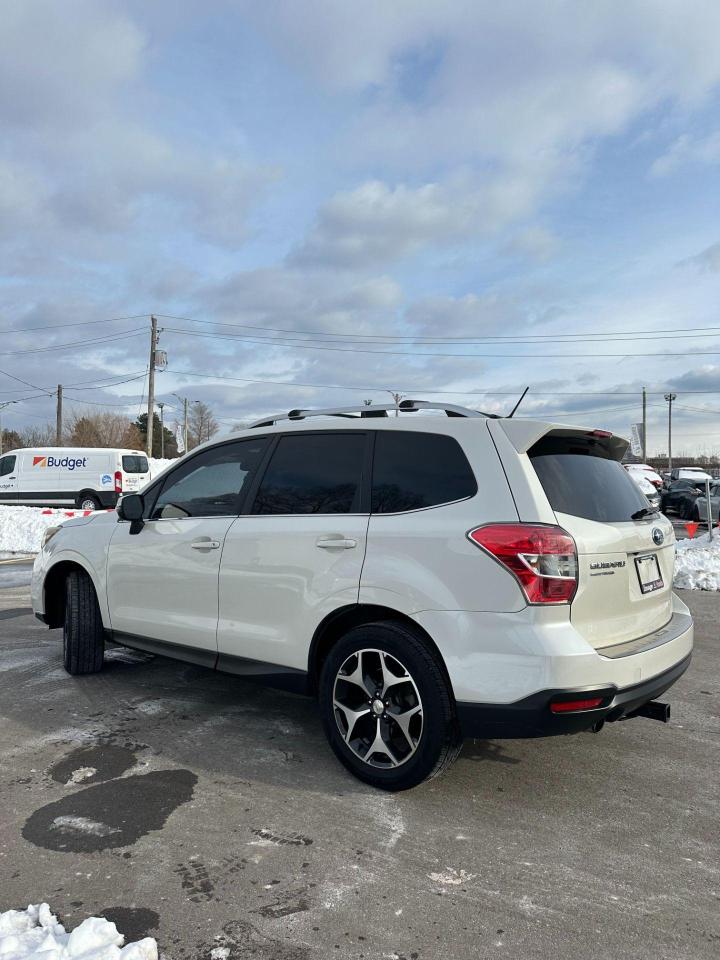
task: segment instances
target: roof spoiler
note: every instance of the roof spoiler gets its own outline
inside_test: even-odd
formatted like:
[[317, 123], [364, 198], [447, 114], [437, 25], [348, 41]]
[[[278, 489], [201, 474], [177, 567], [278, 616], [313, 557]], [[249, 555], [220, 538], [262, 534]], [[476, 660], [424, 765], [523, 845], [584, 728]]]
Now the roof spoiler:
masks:
[[578, 426], [526, 420], [510, 420], [506, 419], [499, 422], [499, 426], [504, 431], [518, 453], [527, 453], [532, 446], [543, 437], [551, 433], [556, 436], [573, 437], [595, 437], [608, 451], [614, 459], [621, 461], [629, 446], [629, 441], [603, 430]]

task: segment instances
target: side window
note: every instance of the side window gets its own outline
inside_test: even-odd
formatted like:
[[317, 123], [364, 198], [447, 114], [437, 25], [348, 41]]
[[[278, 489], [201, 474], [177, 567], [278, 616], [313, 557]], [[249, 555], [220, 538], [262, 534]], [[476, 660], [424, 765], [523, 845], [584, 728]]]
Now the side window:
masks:
[[257, 493], [253, 509], [254, 514], [329, 514], [357, 512], [359, 507], [362, 474], [366, 437], [364, 433], [343, 434], [317, 433], [315, 434], [285, 435], [280, 438]]
[[153, 506], [149, 509], [149, 519], [226, 516], [233, 516], [239, 514], [241, 493], [251, 479], [259, 463], [266, 444], [265, 437], [225, 444], [210, 449], [192, 458], [168, 475]]
[[464, 453], [456, 440], [448, 435], [392, 430], [378, 431], [376, 440], [372, 486], [371, 510], [376, 513], [391, 513], [420, 509], [471, 497], [477, 492], [476, 480]]
[[7, 456], [0, 459], [0, 477], [10, 475], [15, 468], [16, 456], [12, 455], [13, 456]]

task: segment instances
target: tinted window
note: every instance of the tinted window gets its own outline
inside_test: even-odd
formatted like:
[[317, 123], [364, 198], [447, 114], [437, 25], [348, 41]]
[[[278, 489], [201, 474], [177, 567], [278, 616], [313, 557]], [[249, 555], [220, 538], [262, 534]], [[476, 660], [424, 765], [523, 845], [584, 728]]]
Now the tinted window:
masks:
[[212, 448], [190, 459], [169, 474], [150, 513], [150, 519], [225, 516], [233, 516], [239, 513], [241, 492], [252, 476], [257, 467], [266, 443], [265, 438], [239, 441]]
[[478, 491], [475, 477], [460, 446], [454, 438], [444, 435], [389, 430], [377, 432], [374, 461], [371, 508], [373, 512], [398, 512], [429, 507], [470, 497]]
[[7, 456], [0, 459], [0, 476], [5, 476], [11, 474], [15, 467], [16, 457], [14, 456]]
[[601, 522], [620, 522], [630, 520], [634, 513], [648, 507], [648, 501], [622, 467], [601, 444], [591, 438], [569, 438], [548, 436], [539, 441], [528, 453], [550, 503], [554, 511]]
[[124, 472], [131, 474], [144, 474], [148, 472], [149, 467], [147, 458], [143, 456], [133, 455], [122, 455], [122, 468]]
[[257, 494], [253, 510], [256, 514], [328, 514], [357, 512], [359, 508], [360, 489], [366, 439], [364, 434], [317, 434], [310, 435], [287, 435], [280, 438]]

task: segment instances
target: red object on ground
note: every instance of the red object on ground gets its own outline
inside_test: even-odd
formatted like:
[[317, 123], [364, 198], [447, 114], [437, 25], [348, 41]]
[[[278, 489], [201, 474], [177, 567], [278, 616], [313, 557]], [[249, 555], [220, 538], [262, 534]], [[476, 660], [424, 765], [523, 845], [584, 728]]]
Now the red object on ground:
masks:
[[698, 522], [692, 521], [686, 523], [686, 527], [689, 537], [692, 539], [695, 535], [699, 526]]

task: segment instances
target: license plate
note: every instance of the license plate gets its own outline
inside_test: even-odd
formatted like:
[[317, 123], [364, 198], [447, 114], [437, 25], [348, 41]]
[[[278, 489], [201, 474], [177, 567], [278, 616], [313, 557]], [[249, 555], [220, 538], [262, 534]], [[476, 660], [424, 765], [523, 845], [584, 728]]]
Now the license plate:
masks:
[[640, 556], [635, 558], [635, 563], [641, 590], [643, 594], [649, 593], [662, 588], [664, 584], [660, 571], [657, 557], [654, 553], [650, 555]]

